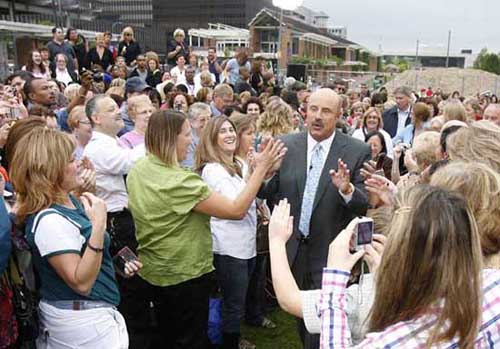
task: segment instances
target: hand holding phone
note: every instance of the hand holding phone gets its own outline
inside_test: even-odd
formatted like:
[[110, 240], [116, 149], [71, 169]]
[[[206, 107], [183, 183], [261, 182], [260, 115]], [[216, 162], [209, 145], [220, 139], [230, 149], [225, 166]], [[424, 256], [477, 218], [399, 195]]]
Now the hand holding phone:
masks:
[[130, 248], [126, 246], [119, 251], [113, 258], [113, 262], [116, 270], [121, 276], [126, 277], [131, 277], [135, 274], [142, 268], [142, 264], [139, 260], [137, 256], [134, 254]]
[[373, 219], [367, 217], [363, 217], [358, 220], [353, 236], [352, 241], [352, 246], [354, 251], [358, 251], [364, 249], [364, 247], [371, 244], [373, 239], [374, 225]]

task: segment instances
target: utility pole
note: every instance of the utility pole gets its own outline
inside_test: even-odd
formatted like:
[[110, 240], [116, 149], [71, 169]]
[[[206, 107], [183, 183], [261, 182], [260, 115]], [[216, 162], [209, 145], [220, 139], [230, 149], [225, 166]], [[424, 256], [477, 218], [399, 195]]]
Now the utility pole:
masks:
[[417, 39], [416, 48], [415, 63], [415, 67], [417, 70], [418, 66], [419, 50], [419, 39]]
[[448, 42], [447, 49], [446, 64], [446, 68], [450, 67], [449, 66], [449, 58], [450, 52], [451, 36], [451, 30], [449, 30], [448, 35]]

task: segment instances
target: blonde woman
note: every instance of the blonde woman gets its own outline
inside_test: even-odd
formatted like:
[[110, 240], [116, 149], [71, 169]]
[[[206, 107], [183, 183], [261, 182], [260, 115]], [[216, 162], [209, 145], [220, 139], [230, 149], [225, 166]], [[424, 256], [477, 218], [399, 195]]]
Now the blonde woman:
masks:
[[86, 55], [85, 66], [87, 69], [91, 69], [95, 65], [99, 65], [105, 71], [112, 65], [114, 64], [114, 60], [112, 52], [106, 47], [104, 33], [97, 33], [96, 36], [96, 44], [94, 48], [90, 49]]
[[[11, 178], [17, 194], [17, 219], [25, 225], [25, 234], [33, 255], [33, 263], [40, 278], [40, 291], [41, 299], [39, 304], [41, 332], [36, 348], [60, 348], [64, 347], [93, 348], [128, 348], [128, 336], [125, 321], [116, 308], [121, 300], [116, 282], [112, 259], [109, 252], [110, 238], [106, 231], [106, 203], [88, 192], [81, 195], [80, 202], [70, 193], [82, 185], [83, 181], [79, 174], [81, 162], [74, 157], [75, 145], [69, 136], [59, 131], [46, 128], [35, 128], [18, 141], [16, 148], [25, 150], [14, 153], [11, 165]], [[131, 276], [140, 269], [141, 263], [126, 263], [125, 274]]]
[[278, 97], [276, 99], [272, 99], [267, 105], [263, 113], [259, 117], [257, 121], [257, 130], [261, 137], [269, 136], [272, 137], [276, 137], [288, 134], [293, 131], [293, 125], [292, 121], [293, 117], [293, 112], [292, 108]]
[[121, 36], [121, 40], [118, 46], [118, 55], [124, 57], [127, 66], [135, 65], [135, 61], [138, 55], [141, 54], [141, 49], [139, 43], [135, 41], [134, 34], [132, 27], [127, 27], [123, 29]]
[[183, 29], [177, 28], [173, 34], [173, 40], [170, 40], [167, 45], [167, 63], [171, 66], [175, 65], [178, 57], [183, 56], [186, 62], [188, 62], [188, 58], [189, 52], [188, 47], [184, 44], [185, 37], [185, 33]]
[[459, 162], [453, 162], [437, 171], [432, 175], [430, 184], [459, 192], [466, 198], [477, 222], [484, 262], [486, 268], [500, 269], [500, 174], [484, 164], [478, 163], [468, 163], [457, 161]]
[[444, 108], [444, 119], [445, 123], [451, 120], [458, 120], [464, 122], [468, 122], [467, 111], [466, 109], [460, 101], [461, 100], [453, 99], [446, 103], [446, 105]]

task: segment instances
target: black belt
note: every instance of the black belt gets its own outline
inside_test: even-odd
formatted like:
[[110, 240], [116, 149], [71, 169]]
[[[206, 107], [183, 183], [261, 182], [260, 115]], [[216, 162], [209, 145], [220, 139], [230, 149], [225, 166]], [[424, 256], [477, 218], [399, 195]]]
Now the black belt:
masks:
[[129, 212], [128, 208], [123, 208], [123, 210], [114, 212], [108, 212], [107, 215], [110, 218], [116, 218], [124, 215], [128, 215], [130, 214], [130, 210]]

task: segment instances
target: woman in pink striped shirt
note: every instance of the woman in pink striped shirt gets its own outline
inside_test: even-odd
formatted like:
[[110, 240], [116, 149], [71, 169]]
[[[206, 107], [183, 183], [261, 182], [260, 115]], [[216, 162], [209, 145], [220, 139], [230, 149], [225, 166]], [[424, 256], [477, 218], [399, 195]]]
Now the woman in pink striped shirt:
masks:
[[[428, 186], [416, 186], [398, 195], [388, 240], [375, 279], [375, 297], [368, 323], [368, 333], [357, 348], [493, 348], [500, 343], [500, 271], [491, 269], [483, 269], [481, 248], [477, 226], [471, 210], [463, 197], [440, 188]], [[332, 242], [327, 266], [324, 270], [321, 295], [316, 310], [321, 320], [321, 348], [353, 348], [345, 310], [346, 306], [346, 287], [352, 266], [363, 256], [364, 250], [351, 255], [349, 247], [356, 219]], [[289, 209], [284, 202], [273, 213], [270, 225], [271, 260], [280, 251], [279, 244], [288, 238]]]

